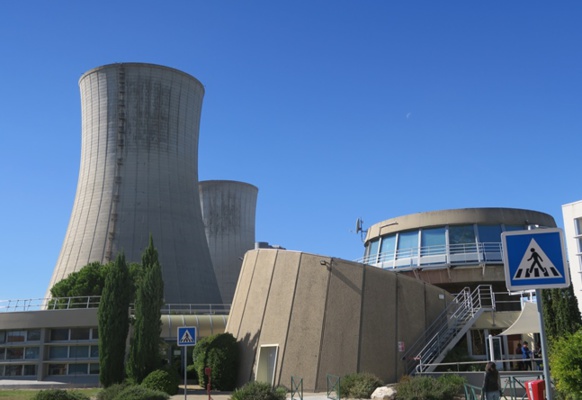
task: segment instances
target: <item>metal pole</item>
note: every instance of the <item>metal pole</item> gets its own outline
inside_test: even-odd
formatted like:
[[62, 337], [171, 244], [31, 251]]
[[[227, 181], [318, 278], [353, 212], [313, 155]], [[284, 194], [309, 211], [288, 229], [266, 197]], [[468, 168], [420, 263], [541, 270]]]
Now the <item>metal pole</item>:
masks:
[[188, 347], [184, 346], [183, 345], [183, 349], [184, 369], [184, 399], [187, 400], [187, 352]]
[[546, 400], [552, 400], [552, 390], [550, 376], [548, 355], [547, 351], [548, 347], [547, 345], [545, 331], [543, 315], [543, 308], [541, 290], [536, 288], [536, 300], [538, 311], [540, 318], [540, 337], [542, 349], [542, 361], [543, 365], [544, 377], [546, 388]]

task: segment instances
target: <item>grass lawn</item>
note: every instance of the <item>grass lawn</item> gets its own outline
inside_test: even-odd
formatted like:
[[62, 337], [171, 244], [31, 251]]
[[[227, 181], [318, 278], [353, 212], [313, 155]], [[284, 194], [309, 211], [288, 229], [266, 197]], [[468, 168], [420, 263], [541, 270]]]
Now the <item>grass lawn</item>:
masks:
[[[27, 400], [32, 399], [35, 394], [41, 390], [35, 389], [16, 389], [12, 390], [0, 390], [0, 400]], [[101, 389], [97, 388], [93, 388], [89, 389], [73, 389], [85, 394], [86, 396], [91, 397], [96, 395]]]

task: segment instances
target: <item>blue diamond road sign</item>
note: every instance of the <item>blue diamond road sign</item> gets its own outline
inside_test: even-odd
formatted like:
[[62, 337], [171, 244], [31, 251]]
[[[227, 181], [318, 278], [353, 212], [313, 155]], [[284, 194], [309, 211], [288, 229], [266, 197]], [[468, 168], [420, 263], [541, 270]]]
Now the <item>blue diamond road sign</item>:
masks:
[[501, 236], [503, 247], [503, 258], [505, 269], [505, 275], [507, 288], [513, 291], [552, 288], [567, 288], [570, 284], [570, 280], [562, 230], [557, 228], [503, 232]]
[[194, 346], [196, 343], [196, 327], [178, 327], [177, 342], [178, 346]]

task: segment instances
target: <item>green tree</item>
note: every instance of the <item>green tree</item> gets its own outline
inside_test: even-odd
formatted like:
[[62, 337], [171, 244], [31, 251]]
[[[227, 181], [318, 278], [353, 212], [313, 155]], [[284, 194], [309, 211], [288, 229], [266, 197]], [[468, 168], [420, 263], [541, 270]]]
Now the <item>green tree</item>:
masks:
[[578, 399], [582, 398], [582, 329], [573, 334], [566, 335], [555, 340], [550, 355], [550, 362], [552, 371], [552, 375], [555, 380], [556, 387], [565, 399]]
[[543, 307], [544, 317], [544, 325], [547, 339], [548, 338], [551, 343], [560, 338], [576, 332], [582, 327], [582, 319], [576, 298], [571, 284], [568, 288], [562, 289], [546, 289], [542, 290]]
[[135, 300], [135, 319], [128, 364], [128, 374], [135, 382], [140, 383], [148, 374], [161, 366], [160, 345], [161, 323], [161, 308], [163, 304], [163, 279], [157, 251], [154, 246], [152, 238], [150, 234], [149, 244], [142, 256], [142, 267], [143, 275], [137, 288]]
[[122, 382], [124, 377], [124, 367], [125, 347], [129, 326], [129, 311], [131, 282], [124, 254], [120, 252], [106, 277], [98, 312], [99, 346], [100, 382], [105, 387]]
[[105, 279], [111, 267], [111, 263], [103, 265], [99, 262], [93, 262], [88, 264], [76, 272], [71, 273], [64, 279], [56, 283], [50, 290], [52, 297], [56, 298], [69, 297], [100, 296], [104, 287]]

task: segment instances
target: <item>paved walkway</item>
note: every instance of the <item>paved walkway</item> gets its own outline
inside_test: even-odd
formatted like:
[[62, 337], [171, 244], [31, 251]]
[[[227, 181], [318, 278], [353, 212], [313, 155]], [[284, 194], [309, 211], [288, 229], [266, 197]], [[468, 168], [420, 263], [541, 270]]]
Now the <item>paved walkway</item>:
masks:
[[[220, 392], [214, 391], [210, 393], [210, 399], [207, 392], [198, 385], [188, 386], [186, 396], [184, 393], [184, 385], [180, 385], [179, 393], [169, 398], [172, 400], [229, 400], [232, 392]], [[0, 389], [21, 389], [25, 388], [30, 389], [41, 389], [65, 387], [69, 388], [72, 385], [59, 382], [24, 380], [20, 380], [0, 379]], [[307, 400], [328, 400], [326, 393], [304, 393], [303, 398]], [[298, 395], [294, 397], [298, 400]]]

